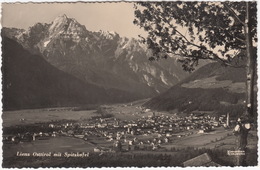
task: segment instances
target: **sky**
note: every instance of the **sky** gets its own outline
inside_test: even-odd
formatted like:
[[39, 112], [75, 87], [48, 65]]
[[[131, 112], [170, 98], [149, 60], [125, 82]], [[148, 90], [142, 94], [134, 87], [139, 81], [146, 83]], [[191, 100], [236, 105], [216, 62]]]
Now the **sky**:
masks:
[[139, 34], [145, 35], [144, 31], [137, 26], [133, 24], [134, 16], [134, 12], [133, 3], [126, 2], [114, 3], [109, 2], [103, 3], [81, 3], [18, 3], [8, 4], [6, 3], [2, 4], [2, 23], [1, 23], [3, 27], [11, 27], [27, 29], [31, 26], [38, 22], [43, 23], [50, 23], [58, 16], [65, 14], [70, 18], [75, 18], [80, 24], [85, 25], [88, 30], [93, 31], [97, 31], [101, 30], [108, 31], [114, 31], [121, 35], [119, 36], [132, 37], [137, 38]]

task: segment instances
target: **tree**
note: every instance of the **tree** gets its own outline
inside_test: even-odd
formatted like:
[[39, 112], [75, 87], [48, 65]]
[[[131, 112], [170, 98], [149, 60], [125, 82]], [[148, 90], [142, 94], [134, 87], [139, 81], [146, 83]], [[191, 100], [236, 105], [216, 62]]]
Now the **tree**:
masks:
[[247, 71], [246, 92], [246, 108], [242, 116], [247, 123], [254, 114], [254, 89], [256, 65], [256, 53], [257, 33], [256, 2], [179, 2], [139, 2], [135, 4], [135, 17], [134, 24], [143, 28], [149, 35], [145, 38], [140, 36], [143, 43], [146, 43], [153, 53], [149, 60], [156, 60], [162, 58], [166, 58], [172, 55], [178, 56], [178, 60], [182, 63], [184, 70], [189, 71], [193, 71], [199, 60], [212, 60], [220, 62], [225, 66], [238, 67], [245, 67]]

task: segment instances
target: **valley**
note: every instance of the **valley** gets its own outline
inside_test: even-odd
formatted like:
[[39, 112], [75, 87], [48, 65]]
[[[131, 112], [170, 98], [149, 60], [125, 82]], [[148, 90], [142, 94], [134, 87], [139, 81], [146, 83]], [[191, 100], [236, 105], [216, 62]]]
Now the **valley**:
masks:
[[[12, 158], [16, 160], [12, 167], [18, 166], [23, 157], [17, 157], [17, 152], [26, 153], [51, 153], [52, 160], [47, 159], [42, 160], [34, 156], [31, 157], [40, 162], [48, 160], [47, 166], [52, 164], [54, 160], [60, 160], [59, 164], [64, 163], [63, 157], [65, 158], [64, 154], [68, 152], [81, 154], [86, 153], [88, 158], [104, 155], [114, 154], [114, 156], [120, 153], [124, 157], [129, 157], [126, 155], [152, 155], [156, 156], [161, 154], [175, 156], [188, 148], [190, 153], [193, 150], [198, 151], [208, 149], [213, 151], [216, 150], [222, 153], [222, 157], [219, 157], [222, 163], [232, 163], [231, 157], [227, 157], [225, 153], [229, 150], [236, 148], [236, 138], [232, 132], [235, 124], [233, 119], [230, 120], [230, 127], [226, 129], [226, 119], [225, 115], [215, 117], [205, 114], [192, 114], [184, 116], [167, 112], [161, 112], [153, 111], [142, 106], [148, 99], [123, 104], [101, 105], [95, 110], [85, 110], [75, 111], [77, 108], [51, 108], [27, 110], [9, 111], [3, 113], [3, 128], [4, 145], [3, 147], [4, 159], [8, 160]], [[253, 151], [256, 148], [257, 142], [256, 130], [254, 125], [249, 135], [248, 148]], [[31, 166], [35, 163], [23, 162], [22, 166]], [[60, 157], [53, 157], [57, 152], [63, 155]], [[6, 164], [7, 167], [11, 166]], [[185, 159], [180, 160], [185, 161]]]

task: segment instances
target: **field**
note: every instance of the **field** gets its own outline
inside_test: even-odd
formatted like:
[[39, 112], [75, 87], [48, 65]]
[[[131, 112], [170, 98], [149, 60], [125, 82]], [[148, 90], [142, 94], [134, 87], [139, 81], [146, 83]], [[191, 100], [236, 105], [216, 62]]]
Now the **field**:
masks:
[[[48, 122], [62, 120], [70, 120], [83, 121], [87, 119], [89, 119], [94, 116], [99, 116], [99, 114], [95, 112], [97, 111], [95, 110], [84, 110], [76, 111], [71, 108], [67, 107], [69, 108], [55, 108], [33, 109], [22, 110], [10, 111], [4, 111], [2, 115], [3, 123], [3, 127], [6, 127], [18, 125], [24, 125], [28, 124]], [[146, 100], [140, 100], [135, 102], [124, 104], [105, 105], [101, 106], [103, 107], [110, 113], [112, 113], [114, 117], [124, 120], [133, 120], [143, 116], [151, 115], [153, 113], [149, 112], [151, 113], [140, 114], [141, 110], [140, 108], [137, 108], [142, 105]]]
[[78, 111], [74, 111], [70, 108], [58, 108], [54, 109], [36, 109], [28, 110], [8, 111], [4, 111], [2, 115], [3, 123], [3, 127], [6, 127], [18, 125], [23, 125], [37, 123], [44, 122], [48, 122], [62, 120], [73, 120], [82, 121], [90, 118], [97, 115], [95, 112], [97, 110]]
[[[155, 111], [145, 111], [141, 106], [148, 100], [142, 100], [138, 102], [136, 102], [123, 104], [119, 104], [109, 105], [105, 106], [107, 111], [111, 112], [113, 115], [115, 117], [122, 120], [136, 120], [136, 119], [153, 115], [153, 113], [157, 114], [159, 113]], [[159, 114], [162, 114], [166, 116], [173, 116], [173, 114], [171, 114], [168, 112], [159, 111], [161, 112]]]
[[230, 80], [221, 80], [223, 81], [216, 80], [217, 75], [213, 77], [205, 78], [200, 80], [196, 80], [185, 84], [182, 84], [182, 87], [191, 88], [206, 88], [204, 89], [213, 88], [227, 88], [232, 92], [236, 92], [243, 93], [245, 90], [245, 83], [243, 82], [238, 82], [234, 83]]
[[87, 141], [81, 140], [83, 139], [78, 139], [70, 137], [65, 137], [59, 136], [61, 137], [54, 137], [50, 138], [47, 140], [39, 140], [31, 142], [27, 142], [16, 144], [5, 144], [3, 148], [4, 157], [11, 157], [17, 154], [17, 151], [25, 153], [29, 153], [38, 152], [38, 153], [45, 152], [45, 153], [50, 152], [55, 153], [60, 152], [64, 153], [65, 152], [88, 152], [92, 151], [95, 146]]
[[186, 146], [195, 146], [193, 147], [200, 146], [204, 146], [210, 143], [215, 140], [220, 139], [226, 136], [227, 134], [232, 133], [232, 130], [226, 130], [223, 128], [219, 128], [214, 131], [210, 133], [199, 134], [197, 133], [191, 135], [186, 137], [181, 138], [178, 140], [177, 140], [175, 144], [177, 145]]
[[[232, 149], [236, 147], [236, 136], [233, 135], [232, 130], [232, 129], [225, 130], [224, 128], [219, 128], [214, 131], [210, 133], [206, 133], [202, 134], [195, 133], [191, 135], [179, 138], [175, 137], [170, 138], [174, 142], [172, 142], [164, 146], [165, 148], [169, 149], [173, 147], [176, 148], [181, 148], [192, 147], [199, 148], [216, 149], [214, 148], [223, 149]], [[255, 149], [257, 146], [257, 131], [252, 129], [249, 133], [248, 142], [248, 148]]]

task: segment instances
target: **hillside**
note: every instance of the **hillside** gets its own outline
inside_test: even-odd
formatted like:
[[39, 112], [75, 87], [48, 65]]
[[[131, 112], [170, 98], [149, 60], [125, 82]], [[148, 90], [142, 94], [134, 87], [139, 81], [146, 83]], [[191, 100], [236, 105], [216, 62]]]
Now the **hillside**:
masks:
[[58, 106], [77, 106], [82, 104], [123, 102], [134, 100], [141, 97], [121, 90], [109, 88], [111, 89], [105, 89], [92, 84], [87, 83], [58, 69], [51, 65], [39, 55], [33, 55], [16, 42], [3, 36], [2, 43], [2, 62], [3, 84], [2, 88], [3, 92], [3, 110], [9, 110], [31, 108], [53, 107]]
[[243, 108], [245, 97], [245, 87], [246, 73], [244, 68], [225, 67], [218, 63], [210, 63], [200, 68], [188, 77], [171, 88], [158, 96], [153, 98], [144, 104], [145, 107], [151, 108], [157, 110], [173, 110], [181, 112], [202, 111], [212, 111], [219, 114], [224, 114], [229, 111], [233, 115], [240, 113], [244, 110]]

